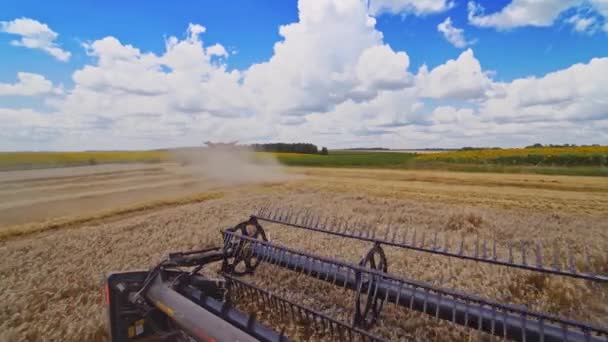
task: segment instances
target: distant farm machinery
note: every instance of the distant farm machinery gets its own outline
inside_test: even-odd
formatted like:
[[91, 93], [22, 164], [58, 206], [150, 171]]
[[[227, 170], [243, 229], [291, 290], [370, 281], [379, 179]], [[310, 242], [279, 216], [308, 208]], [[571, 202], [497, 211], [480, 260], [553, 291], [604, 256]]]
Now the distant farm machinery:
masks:
[[[502, 303], [454, 290], [439, 287], [388, 273], [388, 261], [383, 248], [387, 246], [407, 249], [507, 267], [513, 267], [547, 275], [577, 278], [604, 285], [608, 283], [608, 275], [588, 271], [580, 272], [574, 253], [566, 253], [566, 263], [560, 253], [555, 252], [547, 267], [541, 245], [500, 247], [496, 242], [476, 241], [471, 253], [463, 240], [455, 243], [432, 236], [387, 229], [380, 232], [367, 225], [348, 224], [334, 218], [323, 219], [309, 211], [296, 212], [265, 207], [261, 208], [246, 221], [222, 231], [223, 243], [221, 247], [172, 254], [150, 271], [113, 273], [106, 278], [106, 296], [109, 318], [109, 333], [113, 341], [163, 340], [176, 341], [290, 341], [293, 337], [280, 327], [290, 324], [300, 325], [311, 331], [299, 339], [382, 341], [386, 339], [371, 332], [382, 318], [383, 307], [388, 304], [425, 314], [433, 318], [480, 331], [487, 336], [519, 341], [608, 341], [608, 329], [581, 322], [531, 310], [526, 307]], [[332, 317], [319, 308], [311, 308], [259, 286], [246, 279], [248, 275], [253, 275], [262, 263], [310, 277], [352, 292], [354, 296], [354, 315], [347, 320]], [[271, 242], [262, 226], [263, 222], [372, 243], [371, 247], [357, 264], [309, 253]], [[208, 277], [205, 267], [213, 263], [220, 265], [218, 277]], [[261, 311], [273, 311], [277, 317], [270, 319], [256, 316]]]

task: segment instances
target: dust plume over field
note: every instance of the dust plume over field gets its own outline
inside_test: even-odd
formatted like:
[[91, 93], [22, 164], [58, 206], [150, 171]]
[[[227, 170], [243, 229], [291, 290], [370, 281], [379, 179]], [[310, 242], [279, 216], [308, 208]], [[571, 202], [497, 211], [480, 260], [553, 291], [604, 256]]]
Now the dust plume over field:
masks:
[[266, 182], [278, 182], [285, 181], [291, 178], [285, 171], [283, 166], [279, 163], [273, 155], [269, 154], [262, 156], [256, 155], [256, 153], [245, 147], [234, 147], [222, 147], [191, 149], [182, 149], [172, 150], [171, 154], [174, 160], [180, 162], [183, 167], [180, 171], [187, 173], [196, 178], [203, 178], [217, 184], [226, 185], [239, 185]]
[[[308, 209], [324, 215], [336, 215], [375, 223], [381, 228], [390, 223], [399, 229], [425, 231], [428, 237], [437, 232], [455, 241], [463, 236], [470, 242], [478, 237], [496, 239], [500, 245], [512, 240], [538, 242], [549, 246], [570, 244], [579, 252], [587, 245], [593, 260], [599, 260], [596, 271], [607, 272], [602, 263], [608, 249], [608, 185], [603, 178], [449, 173], [445, 172], [301, 168], [290, 170], [306, 178], [286, 181], [244, 185], [221, 188], [222, 196], [212, 196], [190, 204], [170, 206], [115, 219], [87, 222], [68, 228], [17, 237], [0, 242], [0, 315], [0, 341], [105, 341], [105, 314], [100, 295], [101, 280], [105, 272], [149, 268], [170, 252], [188, 250], [222, 244], [218, 229], [229, 227], [247, 218], [258, 205], [266, 203], [293, 209]], [[390, 273], [461, 290], [481, 296], [590, 322], [600, 326], [608, 326], [608, 288], [578, 280], [534, 275], [530, 272], [480, 264], [386, 247]], [[252, 280], [288, 297], [349, 321], [352, 313], [352, 294], [323, 285], [317, 281], [263, 264]], [[488, 336], [385, 304], [381, 324], [373, 331], [391, 339], [433, 341], [486, 341]], [[359, 242], [265, 224], [269, 240], [319, 254], [357, 262], [370, 246]]]

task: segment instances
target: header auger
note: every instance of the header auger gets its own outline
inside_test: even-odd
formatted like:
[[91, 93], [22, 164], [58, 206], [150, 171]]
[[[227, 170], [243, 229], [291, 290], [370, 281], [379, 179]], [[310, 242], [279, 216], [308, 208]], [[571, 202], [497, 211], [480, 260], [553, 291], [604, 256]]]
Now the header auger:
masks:
[[[444, 288], [389, 273], [389, 262], [383, 248], [392, 247], [409, 249], [504, 267], [512, 267], [554, 276], [571, 277], [605, 285], [608, 281], [608, 276], [586, 269], [584, 273], [577, 268], [577, 259], [573, 252], [552, 254], [551, 266], [544, 265], [542, 246], [535, 245], [530, 256], [527, 245], [499, 247], [497, 242], [477, 241], [473, 253], [468, 253], [464, 240], [452, 244], [447, 238], [442, 239], [435, 234], [429, 239], [423, 234], [394, 229], [386, 229], [380, 232], [370, 225], [351, 224], [334, 218], [322, 218], [309, 211], [293, 212], [264, 206], [242, 223], [222, 231], [222, 246], [194, 251], [173, 253], [150, 271], [113, 273], [108, 276], [106, 284], [110, 334], [113, 341], [161, 340], [176, 341], [287, 341], [293, 339], [314, 340], [381, 341], [386, 339], [371, 332], [382, 318], [383, 307], [392, 305], [425, 314], [433, 318], [480, 331], [490, 336], [517, 341], [608, 341], [608, 329], [514, 305], [502, 303], [452, 289]], [[309, 307], [260, 286], [248, 278], [259, 273], [261, 264], [299, 274], [344, 289], [341, 293], [354, 299], [354, 314], [348, 319], [332, 317], [319, 309]], [[263, 222], [277, 224], [287, 228], [296, 228], [372, 243], [369, 250], [357, 264], [318, 255], [272, 242], [262, 226]], [[218, 273], [209, 277], [211, 264], [218, 264]], [[274, 274], [267, 274], [264, 279], [272, 282]]]

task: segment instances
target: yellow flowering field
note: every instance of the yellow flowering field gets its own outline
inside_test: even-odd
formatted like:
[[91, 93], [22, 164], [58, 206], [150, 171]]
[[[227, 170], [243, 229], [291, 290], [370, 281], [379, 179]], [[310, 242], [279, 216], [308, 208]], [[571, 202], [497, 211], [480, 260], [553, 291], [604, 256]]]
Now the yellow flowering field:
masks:
[[438, 161], [456, 163], [485, 163], [523, 165], [549, 165], [572, 166], [586, 165], [591, 166], [604, 166], [608, 165], [608, 146], [583, 146], [579, 147], [548, 147], [526, 148], [492, 149], [468, 150], [463, 150], [419, 155], [416, 159], [422, 161]]

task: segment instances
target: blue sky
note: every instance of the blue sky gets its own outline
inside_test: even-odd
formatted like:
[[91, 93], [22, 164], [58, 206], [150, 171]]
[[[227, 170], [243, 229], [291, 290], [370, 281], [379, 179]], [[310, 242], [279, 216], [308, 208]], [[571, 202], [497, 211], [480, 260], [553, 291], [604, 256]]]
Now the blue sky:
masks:
[[[366, 89], [363, 101], [348, 90], [337, 100], [315, 100], [325, 95], [298, 88], [284, 94], [271, 92], [286, 86], [253, 90], [246, 96], [263, 92], [270, 100], [244, 104], [221, 103], [211, 110], [207, 104], [222, 96], [206, 99], [203, 90], [197, 100], [205, 103], [189, 113], [179, 106], [175, 113], [142, 113], [159, 118], [157, 130], [164, 124], [171, 125], [169, 145], [192, 144], [196, 137], [206, 134], [206, 128], [185, 129], [201, 122], [211, 122], [228, 127], [246, 125], [251, 116], [272, 116], [273, 129], [261, 129], [258, 135], [210, 134], [215, 139], [238, 139], [242, 141], [312, 139], [325, 128], [319, 127], [323, 115], [330, 122], [349, 121], [348, 113], [361, 124], [341, 131], [337, 136], [319, 135], [321, 142], [332, 146], [363, 145], [374, 142], [368, 135], [356, 135], [363, 127], [371, 131], [377, 126], [386, 126], [386, 120], [404, 123], [404, 128], [374, 137], [392, 147], [419, 147], [439, 143], [455, 146], [467, 142], [467, 137], [475, 136], [468, 145], [495, 142], [505, 145], [524, 144], [535, 139], [552, 141], [561, 137], [560, 130], [572, 121], [592, 116], [604, 128], [604, 115], [576, 112], [573, 116], [533, 117], [541, 108], [534, 110], [527, 107], [520, 113], [483, 113], [498, 102], [497, 92], [509, 92], [518, 79], [534, 77], [540, 81], [534, 87], [551, 85], [551, 81], [540, 82], [548, 73], [563, 71], [578, 63], [588, 64], [594, 58], [608, 56], [608, 26], [603, 18], [608, 8], [597, 1], [580, 1], [549, 16], [545, 14], [562, 5], [556, 0], [540, 0], [544, 7], [538, 14], [523, 1], [513, 0], [487, 1], [444, 1], [442, 8], [427, 8], [424, 1], [411, 0], [379, 1], [372, 1], [362, 5], [368, 16], [376, 20], [371, 32], [359, 32], [380, 35], [370, 39], [370, 46], [356, 46], [361, 36], [348, 34], [321, 47], [337, 55], [349, 49], [360, 51], [375, 45], [388, 45], [390, 55], [407, 70], [402, 80], [378, 81], [400, 85]], [[101, 98], [100, 89], [124, 89], [110, 80], [107, 85], [91, 81], [85, 86], [75, 79], [75, 74], [89, 66], [100, 70], [94, 75], [112, 75], [112, 71], [100, 65], [101, 56], [108, 51], [87, 52], [85, 46], [112, 36], [124, 47], [130, 45], [142, 54], [151, 53], [160, 58], [167, 50], [166, 42], [172, 35], [180, 41], [189, 40], [188, 24], [198, 24], [206, 29], [194, 43], [207, 47], [220, 43], [227, 55], [208, 55], [210, 65], [228, 74], [234, 70], [237, 88], [274, 82], [247, 78], [252, 69], [265, 70], [254, 73], [291, 74], [283, 63], [268, 63], [274, 55], [273, 44], [280, 42], [306, 55], [311, 47], [319, 48], [325, 30], [341, 30], [332, 25], [331, 8], [340, 6], [323, 0], [319, 10], [330, 13], [319, 17], [319, 24], [302, 24], [297, 0], [149, 1], [59, 1], [3, 0], [0, 4], [0, 22], [5, 23], [4, 33], [0, 32], [0, 109], [30, 111], [34, 117], [55, 112], [71, 117], [60, 127], [27, 126], [27, 122], [13, 124], [23, 132], [17, 136], [3, 136], [8, 143], [0, 149], [36, 149], [43, 142], [59, 149], [70, 149], [79, 136], [74, 132], [88, 132], [95, 137], [102, 133], [91, 122], [117, 122], [115, 134], [127, 118], [134, 121], [130, 108], [107, 117], [88, 108], [84, 110], [71, 105], [80, 93]], [[45, 25], [58, 36], [50, 43], [71, 55], [63, 61], [40, 48], [28, 48], [10, 43], [21, 38], [5, 26], [19, 18], [26, 18]], [[429, 72], [450, 60], [459, 60], [457, 69], [447, 75], [483, 73], [483, 78], [461, 78], [461, 83], [478, 82], [472, 89], [423, 89], [422, 84], [435, 84], [431, 77], [422, 77], [418, 69], [425, 64]], [[1, 92], [2, 86], [15, 84], [19, 72], [38, 74], [51, 83], [54, 90], [28, 95]], [[538, 132], [529, 132], [529, 126], [523, 126], [520, 134], [496, 138], [478, 134], [480, 123], [495, 124], [500, 122], [515, 125], [530, 121], [540, 126]], [[98, 139], [99, 148], [111, 147], [117, 140], [135, 148], [159, 144], [134, 130], [112, 141]], [[344, 91], [325, 84], [331, 73], [304, 80], [294, 71], [292, 81], [285, 84], [323, 84], [321, 89], [331, 93]], [[432, 117], [439, 107], [448, 107], [467, 126], [446, 127], [450, 120], [441, 121]], [[129, 88], [128, 100], [152, 103], [168, 97], [163, 94], [141, 96], [140, 90]], [[307, 32], [286, 38], [279, 34], [279, 26], [298, 24]], [[465, 41], [459, 45], [450, 40], [437, 28], [449, 18], [452, 32]], [[606, 134], [590, 139], [583, 135], [573, 137], [571, 142], [605, 142]], [[273, 103], [271, 98], [293, 96], [295, 106]], [[470, 130], [461, 136], [440, 136], [442, 131]], [[372, 110], [382, 112], [365, 123], [359, 121]], [[27, 138], [41, 130], [49, 135], [44, 140]], [[516, 7], [531, 14], [518, 17], [508, 10]], [[243, 115], [224, 114], [222, 105], [229, 113], [235, 105]], [[335, 20], [356, 20], [358, 11]], [[303, 0], [303, 8], [316, 16], [315, 9]], [[593, 110], [603, 112], [605, 103], [599, 100]], [[406, 113], [389, 106], [412, 106]], [[356, 60], [359, 56], [345, 56], [344, 65]], [[309, 135], [294, 135], [293, 125]], [[361, 85], [353, 87], [358, 95], [365, 80], [356, 79]], [[310, 34], [315, 43], [308, 46], [305, 34]], [[337, 61], [318, 59], [316, 63], [333, 63]], [[407, 61], [398, 58], [399, 52], [407, 55]], [[313, 65], [302, 69], [317, 72]], [[530, 111], [530, 119], [522, 118], [526, 111]], [[184, 94], [169, 97], [183, 100]], [[473, 11], [472, 4], [485, 9]], [[548, 112], [557, 110], [557, 101]], [[554, 123], [553, 129], [547, 128], [547, 122]], [[382, 58], [371, 61], [385, 64]], [[205, 90], [211, 86], [197, 83]], [[318, 67], [326, 72], [332, 68]], [[112, 124], [103, 127], [112, 130]]]

